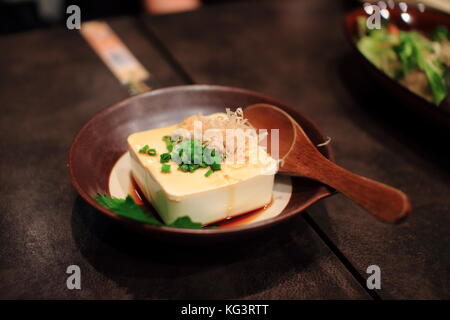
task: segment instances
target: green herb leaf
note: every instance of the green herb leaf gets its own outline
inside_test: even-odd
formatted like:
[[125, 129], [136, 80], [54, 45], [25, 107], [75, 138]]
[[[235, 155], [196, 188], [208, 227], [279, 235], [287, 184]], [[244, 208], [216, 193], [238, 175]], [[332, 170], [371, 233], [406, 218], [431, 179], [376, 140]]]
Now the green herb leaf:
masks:
[[155, 218], [148, 215], [143, 212], [139, 206], [135, 203], [133, 199], [129, 196], [125, 199], [121, 199], [112, 197], [105, 195], [98, 195], [94, 198], [98, 203], [117, 214], [121, 216], [142, 222], [144, 222], [153, 225], [160, 226], [163, 224]]
[[166, 225], [170, 227], [182, 228], [186, 228], [193, 229], [201, 228], [204, 226], [200, 223], [192, 222], [192, 221], [188, 216], [184, 216], [184, 217], [177, 218], [175, 221], [170, 224]]
[[[129, 196], [125, 199], [121, 199], [112, 197], [105, 195], [98, 195], [94, 198], [99, 204], [119, 215], [124, 217], [146, 223], [157, 226], [163, 226], [165, 225], [155, 218], [144, 213], [140, 207], [135, 203], [133, 199]], [[181, 228], [189, 228], [196, 229], [204, 227], [201, 223], [195, 223], [187, 216], [177, 218], [174, 222], [166, 225], [170, 227]]]
[[165, 173], [169, 173], [170, 171], [171, 165], [167, 164], [163, 164], [161, 168], [161, 172]]

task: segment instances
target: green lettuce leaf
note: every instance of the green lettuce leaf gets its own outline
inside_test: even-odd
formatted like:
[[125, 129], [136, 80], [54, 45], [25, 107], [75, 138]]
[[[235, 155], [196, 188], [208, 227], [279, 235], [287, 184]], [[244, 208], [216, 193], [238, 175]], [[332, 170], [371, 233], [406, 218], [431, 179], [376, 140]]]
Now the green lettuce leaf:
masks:
[[[398, 33], [391, 33], [388, 29], [384, 27], [380, 29], [368, 30], [362, 20], [358, 22], [358, 32], [360, 37], [357, 46], [361, 53], [378, 68], [394, 79], [401, 80], [410, 72], [416, 70], [422, 71], [425, 75], [433, 97], [433, 102], [438, 105], [447, 95], [447, 86], [444, 77], [445, 69], [434, 49], [432, 40], [415, 31], [401, 31]], [[449, 33], [446, 27], [438, 27], [432, 36], [433, 41], [448, 41]]]
[[383, 71], [391, 77], [396, 78], [398, 66], [398, 59], [395, 51], [394, 50], [394, 45], [398, 42], [398, 38], [392, 35], [385, 29], [376, 29], [370, 31], [367, 36], [362, 37], [358, 42], [357, 46], [361, 53], [378, 68]]
[[449, 33], [448, 29], [444, 26], [439, 26], [433, 31], [432, 38], [433, 40], [439, 42], [445, 41], [449, 39]]
[[435, 104], [439, 104], [445, 97], [447, 93], [447, 87], [444, 78], [444, 70], [440, 63], [434, 58], [432, 58], [433, 49], [431, 45], [423, 36], [416, 32], [400, 32], [400, 44], [394, 47], [395, 50], [402, 64], [403, 75], [417, 68], [423, 71], [425, 74], [429, 83], [433, 96]]

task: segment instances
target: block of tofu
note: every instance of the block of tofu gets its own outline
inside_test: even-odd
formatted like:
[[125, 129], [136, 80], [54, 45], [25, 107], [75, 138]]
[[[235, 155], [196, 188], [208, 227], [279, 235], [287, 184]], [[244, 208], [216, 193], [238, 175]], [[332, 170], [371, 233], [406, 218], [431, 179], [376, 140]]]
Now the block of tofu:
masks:
[[[249, 164], [237, 166], [230, 164], [222, 163], [221, 170], [216, 171], [209, 176], [205, 177], [208, 168], [200, 168], [193, 172], [184, 172], [177, 169], [178, 165], [170, 160], [171, 169], [169, 174], [161, 172], [160, 154], [168, 151], [162, 137], [171, 134], [177, 126], [170, 126], [163, 128], [134, 133], [128, 137], [128, 143], [131, 162], [132, 175], [144, 195], [157, 211], [164, 222], [168, 224], [183, 216], [189, 216], [192, 221], [206, 225], [255, 210], [263, 207], [271, 202], [273, 189], [276, 162], [259, 147], [260, 151], [270, 160], [263, 163]], [[146, 144], [157, 151], [157, 156], [151, 156], [138, 152]]]

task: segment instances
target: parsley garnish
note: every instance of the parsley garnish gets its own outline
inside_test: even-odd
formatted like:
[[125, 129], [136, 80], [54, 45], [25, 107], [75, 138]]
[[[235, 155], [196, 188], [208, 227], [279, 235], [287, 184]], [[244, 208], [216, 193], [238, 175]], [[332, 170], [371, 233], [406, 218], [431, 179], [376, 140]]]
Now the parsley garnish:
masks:
[[196, 229], [204, 227], [201, 223], [194, 222], [187, 216], [177, 218], [175, 221], [169, 224], [164, 224], [155, 218], [144, 212], [134, 201], [131, 196], [128, 195], [125, 199], [121, 199], [112, 197], [105, 195], [96, 195], [95, 200], [101, 205], [119, 215], [124, 217], [142, 222], [157, 226], [166, 226], [180, 228], [189, 228]]
[[183, 216], [185, 217], [180, 217], [178, 218], [172, 223], [168, 226], [180, 228], [186, 228], [195, 229], [202, 228], [202, 224], [194, 222], [192, 222], [190, 218], [187, 216]]
[[105, 195], [97, 195], [95, 198], [98, 203], [117, 214], [128, 218], [158, 226], [163, 224], [155, 218], [145, 214], [141, 209], [134, 201], [131, 196], [128, 195], [126, 199], [121, 199], [112, 197]]

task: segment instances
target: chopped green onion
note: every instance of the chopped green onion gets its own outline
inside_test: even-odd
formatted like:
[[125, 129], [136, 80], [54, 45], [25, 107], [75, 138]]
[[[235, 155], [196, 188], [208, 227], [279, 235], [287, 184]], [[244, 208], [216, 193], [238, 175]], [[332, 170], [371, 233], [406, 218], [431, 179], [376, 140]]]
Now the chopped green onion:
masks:
[[166, 143], [167, 148], [169, 151], [160, 155], [160, 161], [163, 165], [171, 160], [178, 164], [178, 170], [185, 172], [194, 172], [199, 168], [207, 168], [209, 169], [205, 174], [206, 178], [214, 172], [214, 171], [221, 170], [221, 165], [222, 157], [221, 153], [213, 149], [208, 149], [206, 145], [202, 145], [200, 141], [198, 140], [191, 139], [172, 141], [170, 136], [165, 136], [161, 139]]
[[199, 165], [194, 164], [190, 164], [189, 167], [189, 171], [192, 172], [194, 172], [197, 168], [198, 170]]
[[214, 172], [214, 171], [210, 169], [205, 173], [205, 175], [203, 176], [208, 177]]
[[165, 173], [169, 173], [170, 171], [171, 165], [167, 164], [163, 164], [161, 170], [161, 172]]
[[165, 163], [171, 160], [171, 154], [169, 153], [164, 153], [160, 155], [160, 161], [161, 163]]
[[149, 147], [150, 146], [146, 145], [140, 149], [139, 152], [140, 153], [147, 153], [147, 151]]
[[173, 143], [170, 136], [164, 136], [163, 139], [164, 142], [165, 140], [166, 146], [169, 152], [172, 152], [173, 148]]
[[179, 166], [179, 169], [185, 172], [189, 171], [189, 165], [187, 164], [183, 164]]
[[156, 154], [156, 150], [154, 149], [149, 149], [148, 151], [148, 155], [153, 156], [157, 155]]

